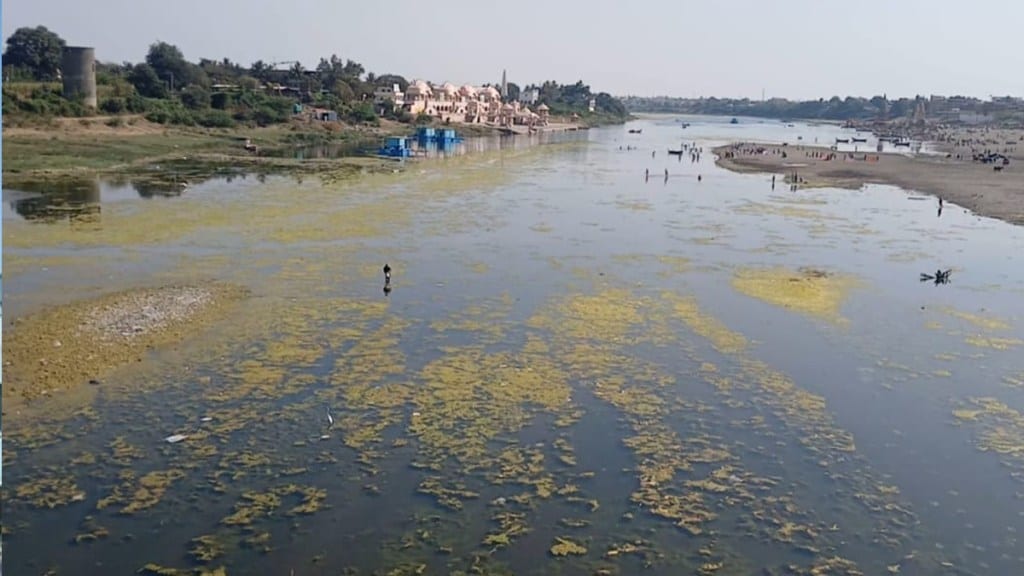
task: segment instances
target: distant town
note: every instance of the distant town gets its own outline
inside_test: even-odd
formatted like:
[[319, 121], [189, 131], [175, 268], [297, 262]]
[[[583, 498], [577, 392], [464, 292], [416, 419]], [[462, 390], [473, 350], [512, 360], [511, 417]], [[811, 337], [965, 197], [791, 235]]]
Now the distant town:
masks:
[[85, 117], [105, 114], [120, 118], [142, 115], [146, 120], [160, 124], [222, 128], [238, 126], [265, 126], [298, 120], [377, 126], [381, 120], [420, 124], [469, 124], [515, 131], [516, 126], [527, 131], [547, 127], [553, 120], [591, 125], [623, 121], [629, 117], [622, 103], [604, 92], [594, 92], [580, 80], [570, 85], [551, 81], [519, 87], [500, 70], [500, 82], [479, 85], [407, 79], [401, 75], [369, 73], [360, 63], [334, 55], [320, 59], [314, 69], [307, 69], [298, 61], [267, 62], [259, 60], [247, 66], [228, 60], [201, 59], [196, 63], [187, 61], [178, 47], [165, 42], [152, 43], [143, 62], [107, 63], [92, 46], [68, 46], [60, 36], [43, 26], [18, 28], [7, 40], [3, 61], [3, 113], [5, 126], [33, 123], [53, 117]]

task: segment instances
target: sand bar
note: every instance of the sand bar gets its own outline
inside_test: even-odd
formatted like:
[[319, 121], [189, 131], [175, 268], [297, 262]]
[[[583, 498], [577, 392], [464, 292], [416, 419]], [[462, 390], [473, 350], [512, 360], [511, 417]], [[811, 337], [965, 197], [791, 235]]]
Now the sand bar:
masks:
[[950, 146], [948, 155], [920, 155], [866, 152], [849, 153], [837, 152], [834, 158], [827, 160], [830, 150], [826, 147], [737, 143], [714, 149], [717, 165], [733, 171], [774, 173], [780, 175], [779, 186], [787, 186], [781, 179], [790, 177], [795, 172], [799, 178], [801, 187], [831, 187], [857, 189], [868, 183], [893, 185], [909, 190], [933, 195], [969, 209], [977, 214], [1019, 225], [1024, 224], [1024, 145], [1007, 153], [1010, 163], [997, 172], [994, 165], [971, 161], [970, 149]]

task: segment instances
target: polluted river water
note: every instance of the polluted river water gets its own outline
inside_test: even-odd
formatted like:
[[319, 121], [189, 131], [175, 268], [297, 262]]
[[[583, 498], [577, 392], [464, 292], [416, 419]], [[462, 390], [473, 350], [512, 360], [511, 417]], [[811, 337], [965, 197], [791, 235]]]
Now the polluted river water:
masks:
[[[732, 140], [834, 139], [837, 127], [695, 117], [648, 116], [629, 124], [562, 135], [542, 144], [482, 146], [473, 153], [407, 164], [401, 172], [328, 183], [280, 176], [214, 178], [171, 194], [143, 194], [126, 182], [86, 182], [74, 207], [4, 190], [5, 332], [18, 329], [9, 319], [118, 290], [216, 281], [244, 287], [248, 294], [234, 311], [173, 348], [161, 348], [105, 377], [87, 399], [5, 417], [3, 534], [8, 574], [729, 574], [1016, 574], [1024, 564], [1024, 231], [948, 204], [939, 216], [936, 199], [893, 188], [791, 190], [766, 174], [735, 174], [715, 167], [711, 148]], [[683, 142], [704, 149], [698, 160], [666, 154]], [[919, 279], [937, 269], [952, 269], [948, 285]], [[383, 263], [392, 266], [391, 291], [383, 292]]]

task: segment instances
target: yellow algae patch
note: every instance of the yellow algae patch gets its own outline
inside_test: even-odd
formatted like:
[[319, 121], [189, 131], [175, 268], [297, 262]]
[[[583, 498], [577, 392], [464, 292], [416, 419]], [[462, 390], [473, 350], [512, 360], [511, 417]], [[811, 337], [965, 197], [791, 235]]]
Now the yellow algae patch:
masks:
[[555, 556], [583, 555], [587, 553], [587, 548], [571, 539], [567, 538], [557, 537], [554, 544], [550, 547], [550, 553]]
[[123, 476], [124, 482], [114, 488], [110, 495], [97, 502], [97, 509], [102, 509], [114, 503], [126, 504], [120, 511], [121, 514], [130, 514], [153, 507], [158, 504], [169, 487], [176, 481], [185, 477], [185, 473], [181, 470], [171, 469], [172, 470], [151, 472], [143, 476], [136, 482], [131, 471], [126, 470]]
[[1024, 372], [1014, 375], [1007, 375], [1002, 378], [1003, 382], [1008, 386], [1013, 387], [1024, 388]]
[[821, 271], [810, 269], [801, 269], [796, 272], [779, 268], [738, 270], [734, 276], [732, 284], [736, 290], [746, 295], [775, 305], [834, 322], [843, 323], [847, 322], [840, 314], [840, 307], [850, 289], [858, 284], [851, 279], [837, 277]]
[[950, 307], [945, 307], [942, 310], [951, 316], [968, 322], [980, 328], [988, 330], [1009, 330], [1011, 327], [1007, 322], [1001, 319], [989, 316], [959, 311]]
[[85, 492], [79, 489], [72, 477], [47, 477], [36, 480], [19, 482], [15, 488], [15, 497], [19, 500], [25, 501], [36, 507], [50, 509], [85, 500]]
[[1011, 476], [1024, 483], [1024, 414], [995, 398], [989, 397], [969, 398], [970, 407], [954, 410], [953, 415], [963, 422], [969, 422], [978, 428], [975, 441], [978, 451], [996, 453], [1005, 465], [1011, 469]]
[[706, 338], [719, 351], [724, 354], [738, 353], [747, 347], [747, 339], [740, 334], [732, 331], [717, 319], [701, 311], [698, 306], [696, 300], [691, 297], [681, 297], [671, 292], [664, 292], [661, 297], [672, 305], [673, 316], [684, 322], [690, 329], [700, 336]]
[[953, 410], [953, 416], [960, 420], [971, 421], [977, 421], [979, 415], [984, 412], [981, 410]]
[[499, 434], [518, 430], [527, 424], [536, 410], [555, 412], [570, 404], [570, 390], [561, 371], [548, 357], [536, 355], [486, 354], [474, 348], [452, 349], [442, 358], [426, 365], [420, 375], [423, 384], [414, 388], [412, 402], [416, 412], [409, 425], [409, 430], [419, 441], [421, 450], [433, 461], [450, 456], [463, 463], [479, 463], [487, 453], [487, 443]]
[[626, 210], [639, 211], [648, 211], [653, 210], [653, 206], [648, 201], [642, 200], [617, 200], [615, 203], [618, 208]]
[[286, 514], [290, 516], [312, 514], [321, 508], [326, 497], [326, 491], [315, 487], [287, 484], [263, 492], [251, 491], [243, 493], [232, 514], [222, 519], [221, 523], [230, 526], [242, 526], [247, 527], [257, 520], [264, 518], [274, 513], [282, 504], [284, 497], [300, 497], [300, 503], [289, 510]]
[[560, 304], [552, 313], [535, 315], [527, 321], [530, 327], [546, 329], [564, 336], [580, 339], [595, 339], [603, 342], [624, 340], [633, 329], [643, 323], [644, 319], [640, 311], [646, 304], [643, 300], [636, 298], [627, 290], [608, 290], [592, 296], [577, 295]]
[[361, 451], [365, 457], [371, 457], [370, 445], [383, 442], [382, 434], [384, 430], [402, 422], [404, 418], [404, 409], [411, 396], [409, 388], [405, 383], [397, 383], [389, 381], [405, 373], [406, 359], [399, 347], [399, 337], [410, 324], [401, 318], [390, 317], [375, 330], [366, 333], [358, 342], [336, 361], [335, 369], [330, 378], [332, 389], [329, 395], [322, 396], [322, 400], [329, 401], [331, 396], [335, 397], [334, 403], [345, 407], [346, 412], [336, 416], [335, 428], [341, 431], [345, 445]]
[[208, 562], [224, 554], [224, 546], [212, 535], [204, 535], [193, 539], [190, 554], [194, 559], [200, 562]]
[[505, 328], [508, 323], [508, 317], [514, 302], [506, 292], [499, 301], [470, 305], [445, 319], [434, 320], [431, 324], [431, 328], [437, 332], [458, 331], [471, 332], [475, 334], [477, 338], [489, 343], [501, 343], [505, 337]]
[[231, 310], [229, 306], [245, 296], [245, 290], [235, 286], [210, 284], [198, 286], [172, 286], [163, 288], [130, 290], [56, 307], [16, 320], [15, 327], [4, 339], [4, 402], [7, 407], [45, 396], [60, 398], [61, 403], [74, 405], [87, 402], [96, 387], [85, 385], [90, 381], [100, 381], [116, 368], [138, 361], [152, 348], [179, 343], [227, 315]]
[[754, 202], [747, 202], [733, 210], [740, 214], [762, 216], [766, 215], [817, 220], [841, 220], [839, 218], [825, 214], [819, 211], [803, 207], [792, 205], [779, 205]]
[[1013, 347], [1019, 346], [1024, 343], [1021, 339], [1013, 338], [987, 337], [980, 335], [972, 335], [965, 338], [965, 342], [973, 346], [981, 348], [990, 348], [998, 350], [1007, 350]]
[[553, 232], [554, 228], [544, 223], [539, 223], [534, 225], [530, 226], [530, 229], [536, 232], [541, 233], [548, 233]]
[[663, 255], [658, 257], [658, 261], [667, 268], [669, 272], [676, 274], [681, 274], [687, 272], [690, 267], [690, 263], [689, 259], [684, 257], [671, 255]]
[[[269, 222], [277, 223], [269, 234], [262, 232], [268, 239], [285, 244], [297, 242], [328, 241], [339, 239], [368, 238], [381, 237], [392, 233], [395, 228], [404, 228], [410, 226], [412, 214], [410, 202], [389, 202], [382, 200], [352, 205], [333, 207], [326, 203], [322, 205], [311, 216], [308, 210], [293, 222], [282, 225], [281, 218], [276, 215], [268, 215]], [[248, 228], [259, 231], [257, 223], [251, 223]]]

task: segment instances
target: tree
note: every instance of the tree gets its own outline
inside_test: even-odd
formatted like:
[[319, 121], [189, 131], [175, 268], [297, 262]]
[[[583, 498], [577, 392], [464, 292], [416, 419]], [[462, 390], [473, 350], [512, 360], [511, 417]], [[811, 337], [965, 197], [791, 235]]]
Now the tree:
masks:
[[7, 40], [7, 47], [3, 55], [3, 62], [5, 66], [9, 65], [30, 71], [33, 78], [41, 81], [52, 80], [56, 78], [60, 68], [65, 42], [60, 36], [43, 26], [38, 26], [34, 28], [23, 27], [16, 30]]
[[261, 60], [258, 60], [252, 64], [250, 68], [250, 72], [251, 76], [263, 82], [269, 81], [272, 71], [272, 67]]
[[403, 76], [392, 74], [383, 74], [376, 77], [373, 82], [374, 86], [384, 86], [389, 88], [394, 84], [398, 84], [400, 90], [404, 92], [408, 86], [408, 82]]
[[352, 102], [355, 98], [355, 94], [352, 88], [343, 80], [339, 79], [334, 82], [331, 88], [331, 93], [339, 98], [342, 102]]
[[194, 85], [189, 85], [182, 91], [181, 96], [182, 103], [187, 107], [194, 110], [199, 110], [209, 108], [211, 104], [211, 97], [210, 93], [200, 86]]
[[365, 71], [364, 67], [360, 64], [351, 60], [346, 60], [345, 64], [342, 70], [342, 72], [346, 80], [356, 80], [360, 79]]
[[508, 100], [513, 101], [518, 100], [520, 95], [521, 91], [520, 87], [515, 83], [509, 82], [507, 85], [507, 94], [506, 96]]
[[158, 41], [150, 46], [146, 58], [146, 62], [162, 81], [168, 82], [174, 87], [179, 87], [191, 84], [208, 84], [208, 79], [199, 67], [186, 61], [180, 50], [175, 46], [162, 41]]
[[128, 81], [133, 85], [140, 95], [151, 98], [165, 98], [168, 94], [164, 83], [158, 76], [155, 70], [149, 64], [143, 63], [139, 63], [134, 66], [128, 76]]

